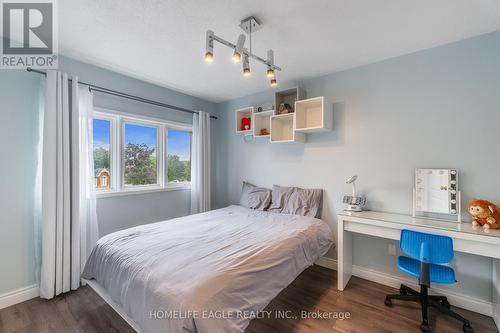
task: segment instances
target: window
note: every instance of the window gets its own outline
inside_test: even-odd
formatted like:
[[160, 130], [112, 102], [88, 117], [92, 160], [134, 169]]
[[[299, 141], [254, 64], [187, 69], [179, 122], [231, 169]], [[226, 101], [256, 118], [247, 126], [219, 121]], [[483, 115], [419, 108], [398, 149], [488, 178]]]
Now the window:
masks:
[[125, 186], [151, 185], [158, 184], [158, 160], [157, 155], [158, 151], [157, 142], [158, 128], [126, 123], [124, 125], [124, 151], [123, 155], [124, 167], [124, 182]]
[[111, 134], [111, 120], [95, 118], [93, 121], [93, 154], [94, 162], [95, 184], [96, 189], [101, 190], [109, 189], [109, 182], [103, 183], [101, 175], [104, 171], [110, 178], [111, 162], [110, 150]]
[[118, 195], [130, 193], [139, 193], [143, 191], [154, 191], [189, 188], [191, 177], [191, 125], [170, 122], [144, 117], [131, 116], [113, 111], [97, 109], [93, 121], [95, 187], [99, 196]]
[[169, 183], [177, 183], [190, 182], [191, 178], [191, 132], [172, 129], [169, 128], [167, 138], [167, 149], [168, 153], [167, 158], [167, 178]]

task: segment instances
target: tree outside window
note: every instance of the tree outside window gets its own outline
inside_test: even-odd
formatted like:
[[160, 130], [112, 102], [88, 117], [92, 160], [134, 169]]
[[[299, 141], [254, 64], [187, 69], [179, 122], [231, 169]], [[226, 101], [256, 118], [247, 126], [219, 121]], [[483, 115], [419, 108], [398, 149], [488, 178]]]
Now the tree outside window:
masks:
[[125, 146], [124, 151], [124, 182], [126, 186], [149, 185], [158, 184], [157, 151], [157, 128], [125, 123], [125, 130], [124, 141]]
[[169, 129], [167, 139], [167, 147], [168, 151], [167, 162], [168, 172], [167, 177], [169, 183], [174, 183], [191, 182], [191, 132]]

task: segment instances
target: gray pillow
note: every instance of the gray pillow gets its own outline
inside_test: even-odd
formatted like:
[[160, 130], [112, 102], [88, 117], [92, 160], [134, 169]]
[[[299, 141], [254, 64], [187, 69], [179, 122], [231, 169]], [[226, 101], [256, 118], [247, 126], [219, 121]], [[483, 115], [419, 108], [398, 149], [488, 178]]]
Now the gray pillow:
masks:
[[269, 206], [269, 211], [277, 213], [282, 213], [285, 208], [289, 199], [292, 194], [294, 190], [294, 187], [286, 187], [275, 185], [273, 185], [272, 192], [272, 198], [270, 208]]
[[248, 208], [260, 210], [264, 210], [268, 208], [271, 202], [271, 191], [270, 189], [258, 187], [252, 184], [247, 182], [243, 182], [242, 193], [240, 199], [240, 205]]
[[272, 203], [269, 209], [269, 211], [305, 216], [320, 217], [323, 192], [321, 189], [304, 189], [296, 187], [284, 187], [273, 185], [272, 199]]

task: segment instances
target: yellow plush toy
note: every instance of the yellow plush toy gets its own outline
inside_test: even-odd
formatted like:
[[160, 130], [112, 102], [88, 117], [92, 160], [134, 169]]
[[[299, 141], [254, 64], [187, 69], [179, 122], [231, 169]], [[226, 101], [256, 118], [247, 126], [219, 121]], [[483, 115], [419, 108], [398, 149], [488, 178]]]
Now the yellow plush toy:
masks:
[[470, 202], [468, 211], [473, 218], [472, 222], [473, 226], [482, 226], [486, 229], [496, 229], [500, 228], [500, 212], [496, 205], [485, 200], [474, 199]]

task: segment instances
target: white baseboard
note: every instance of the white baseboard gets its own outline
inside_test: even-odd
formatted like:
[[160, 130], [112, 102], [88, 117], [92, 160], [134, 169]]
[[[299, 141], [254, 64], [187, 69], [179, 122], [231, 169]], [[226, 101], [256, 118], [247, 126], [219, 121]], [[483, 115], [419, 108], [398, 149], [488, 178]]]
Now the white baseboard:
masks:
[[[430, 290], [432, 294], [437, 294], [446, 296], [451, 304], [458, 307], [492, 317], [493, 315], [493, 303], [452, 291], [433, 287]], [[387, 273], [374, 270], [359, 266], [353, 265], [352, 270], [352, 275], [371, 281], [398, 289], [401, 283], [413, 288], [418, 288], [418, 284], [414, 280], [391, 275]], [[336, 270], [337, 268], [337, 260], [325, 257], [321, 257], [316, 263], [317, 265]]]
[[314, 263], [320, 266], [334, 270], [337, 270], [337, 260], [335, 259], [330, 258], [326, 257], [321, 257]]
[[33, 285], [14, 290], [0, 295], [0, 309], [1, 309], [23, 302], [39, 296], [39, 285]]

